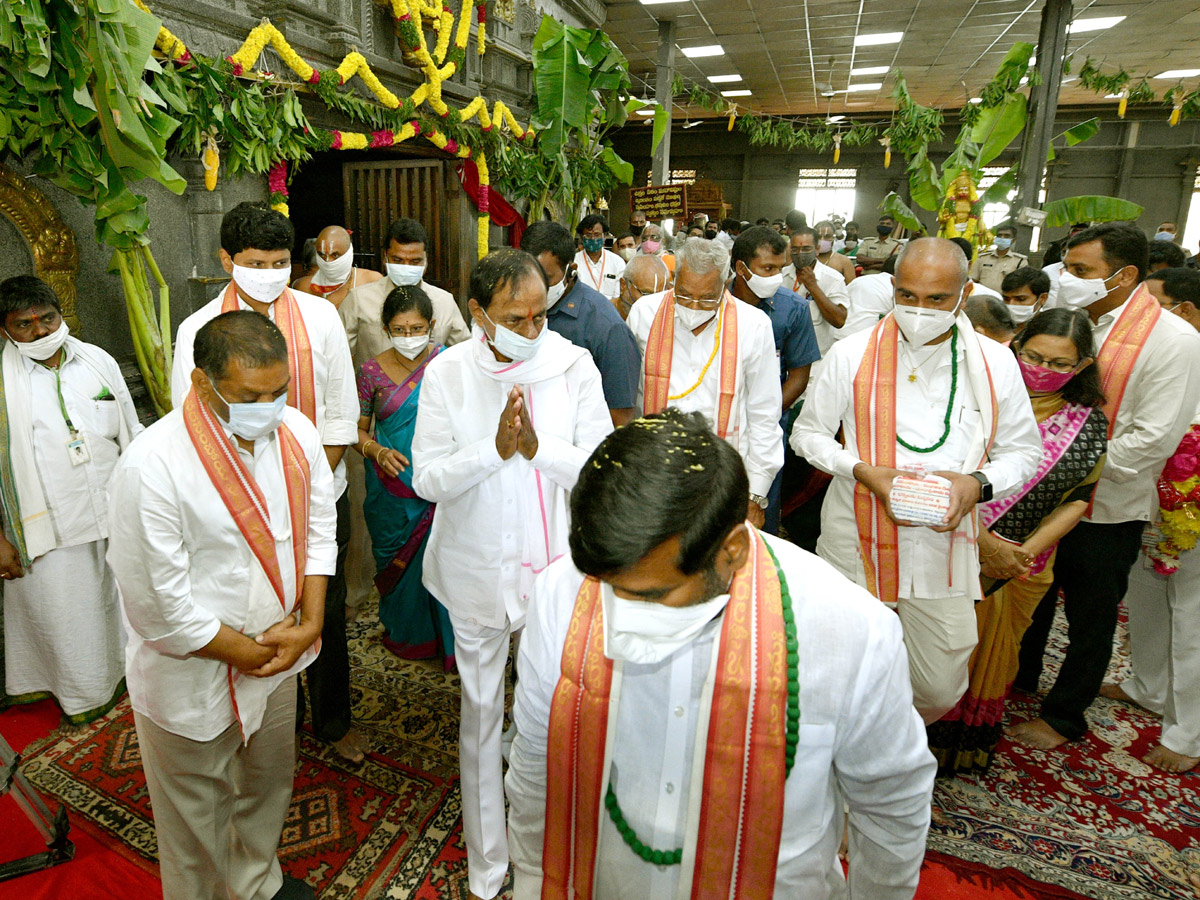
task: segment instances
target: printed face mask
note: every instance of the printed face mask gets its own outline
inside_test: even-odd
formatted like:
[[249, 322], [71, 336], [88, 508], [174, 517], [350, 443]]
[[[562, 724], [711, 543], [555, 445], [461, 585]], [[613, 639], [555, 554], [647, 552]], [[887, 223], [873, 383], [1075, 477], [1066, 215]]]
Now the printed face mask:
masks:
[[1056, 372], [1040, 366], [1034, 366], [1018, 356], [1017, 359], [1022, 376], [1029, 392], [1035, 394], [1053, 393], [1061, 390], [1075, 375], [1075, 371], [1061, 372]]
[[585, 250], [590, 253], [597, 253], [603, 249], [604, 239], [602, 238], [584, 238], [582, 243]]
[[257, 302], [266, 304], [274, 303], [287, 287], [291, 272], [290, 268], [252, 268], [234, 264], [232, 276], [237, 288]]

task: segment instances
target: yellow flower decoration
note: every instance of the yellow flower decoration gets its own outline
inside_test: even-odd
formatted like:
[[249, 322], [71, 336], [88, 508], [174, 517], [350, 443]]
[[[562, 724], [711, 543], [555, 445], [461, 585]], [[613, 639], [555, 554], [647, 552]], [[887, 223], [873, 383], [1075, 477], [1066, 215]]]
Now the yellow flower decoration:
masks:
[[342, 149], [347, 150], [359, 150], [366, 149], [369, 144], [369, 139], [368, 135], [362, 133], [342, 132]]
[[486, 215], [481, 215], [478, 219], [477, 246], [477, 254], [479, 259], [484, 258], [487, 254], [489, 249], [488, 245], [489, 241], [489, 217]]
[[280, 203], [274, 204], [270, 208], [290, 218], [290, 213], [288, 204], [285, 201]]

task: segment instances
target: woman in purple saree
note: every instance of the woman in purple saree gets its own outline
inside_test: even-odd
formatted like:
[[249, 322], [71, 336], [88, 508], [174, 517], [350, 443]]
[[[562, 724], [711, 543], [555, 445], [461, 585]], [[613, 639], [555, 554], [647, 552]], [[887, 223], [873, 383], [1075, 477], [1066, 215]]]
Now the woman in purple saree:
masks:
[[411, 448], [422, 380], [426, 367], [442, 348], [429, 346], [429, 336], [433, 322], [431, 301], [419, 285], [394, 288], [384, 302], [382, 319], [393, 347], [362, 364], [357, 375], [360, 409], [358, 450], [364, 455], [366, 496], [364, 510], [377, 568], [375, 581], [380, 597], [379, 617], [386, 630], [384, 645], [398, 656], [412, 660], [442, 656], [446, 672], [454, 669], [453, 633], [447, 612], [422, 585], [423, 559], [435, 508], [412, 491]]
[[1002, 730], [1005, 702], [1018, 668], [1021, 640], [1042, 597], [1052, 583], [1056, 544], [1079, 522], [1088, 509], [1105, 460], [1108, 422], [1100, 407], [1104, 400], [1095, 363], [1090, 321], [1083, 312], [1055, 308], [1036, 314], [1012, 343], [1042, 436], [1043, 459], [1032, 479], [1011, 494], [979, 506], [980, 533], [979, 544], [984, 599], [976, 605], [979, 642], [970, 660], [968, 690], [953, 710], [928, 728], [931, 748], [942, 774], [986, 769], [991, 760]]

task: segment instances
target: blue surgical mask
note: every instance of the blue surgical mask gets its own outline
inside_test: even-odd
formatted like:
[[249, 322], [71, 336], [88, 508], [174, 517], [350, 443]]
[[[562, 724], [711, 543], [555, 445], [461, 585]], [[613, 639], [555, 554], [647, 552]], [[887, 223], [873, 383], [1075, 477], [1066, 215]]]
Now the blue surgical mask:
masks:
[[1154, 234], [1154, 239], [1160, 241], [1165, 241], [1169, 242], [1175, 240], [1175, 234], [1169, 232], [1161, 231]]
[[236, 436], [249, 441], [256, 441], [276, 431], [282, 424], [287, 402], [287, 393], [283, 394], [271, 402], [233, 403], [224, 398], [210, 378], [210, 384], [217, 396], [225, 402], [229, 411], [227, 425]]
[[544, 323], [536, 338], [531, 339], [496, 324], [484, 309], [483, 314], [493, 326], [495, 333], [495, 337], [489, 339], [489, 343], [501, 354], [515, 361], [528, 361], [535, 356], [547, 330]]
[[995, 249], [1006, 250], [1010, 248], [1012, 244], [1012, 238], [995, 237], [993, 242]]

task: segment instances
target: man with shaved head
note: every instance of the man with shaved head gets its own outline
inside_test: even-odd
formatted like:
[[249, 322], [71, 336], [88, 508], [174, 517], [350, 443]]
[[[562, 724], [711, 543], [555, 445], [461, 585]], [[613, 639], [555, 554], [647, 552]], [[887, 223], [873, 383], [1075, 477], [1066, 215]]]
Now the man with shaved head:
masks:
[[325, 228], [319, 233], [316, 243], [316, 273], [302, 277], [295, 282], [294, 289], [324, 297], [338, 308], [354, 288], [380, 281], [383, 277], [379, 272], [354, 266], [354, 249], [349, 232], [341, 226], [333, 225]]
[[661, 258], [651, 255], [639, 254], [626, 264], [621, 274], [619, 295], [614, 299], [614, 304], [623, 319], [628, 317], [631, 308], [642, 296], [661, 293], [670, 285], [671, 273]]
[[[815, 378], [790, 440], [794, 451], [834, 477], [823, 507], [817, 553], [898, 612], [905, 633], [915, 707], [929, 725], [954, 707], [967, 687], [967, 664], [978, 637], [973, 606], [981, 599], [974, 507], [1013, 492], [1033, 476], [1042, 456], [1041, 440], [1022, 378], [1012, 351], [979, 337], [962, 309], [970, 290], [966, 257], [948, 240], [930, 238], [911, 241], [900, 253], [894, 276], [894, 309], [873, 327], [834, 343]], [[916, 471], [939, 479], [937, 486], [948, 491], [949, 509], [918, 524], [894, 513], [892, 503], [893, 479]], [[836, 438], [842, 428], [845, 446]]]

